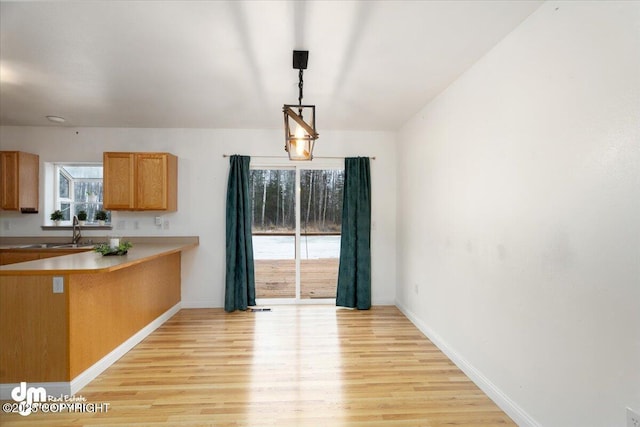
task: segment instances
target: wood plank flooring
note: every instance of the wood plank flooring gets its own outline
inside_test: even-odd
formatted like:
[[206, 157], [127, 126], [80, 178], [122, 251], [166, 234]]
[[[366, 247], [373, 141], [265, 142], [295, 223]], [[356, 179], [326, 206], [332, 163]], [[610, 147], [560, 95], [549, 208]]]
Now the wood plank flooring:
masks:
[[326, 306], [273, 306], [271, 312], [239, 312], [228, 314], [221, 309], [185, 309], [181, 311], [77, 394], [92, 403], [110, 403], [109, 412], [95, 414], [67, 413], [19, 415], [1, 413], [0, 424], [6, 427], [22, 425], [41, 426], [125, 425], [130, 426], [465, 426], [515, 426], [512, 421], [393, 306], [378, 306], [366, 311], [355, 311]]
[[[256, 298], [295, 298], [295, 260], [272, 260], [265, 259], [254, 261], [256, 294]], [[301, 260], [301, 299], [328, 298], [336, 298], [337, 283], [339, 262], [339, 258], [326, 258], [324, 259], [308, 259]]]

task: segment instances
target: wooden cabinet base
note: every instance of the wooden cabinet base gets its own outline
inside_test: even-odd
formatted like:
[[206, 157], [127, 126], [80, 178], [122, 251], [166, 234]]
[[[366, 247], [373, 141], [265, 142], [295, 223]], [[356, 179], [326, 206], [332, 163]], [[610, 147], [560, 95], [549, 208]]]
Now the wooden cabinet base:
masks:
[[5, 265], [37, 260], [78, 253], [91, 250], [91, 248], [87, 248], [85, 249], [69, 249], [71, 250], [61, 249], [35, 250], [31, 249], [26, 250], [22, 249], [0, 249], [0, 265]]
[[180, 253], [176, 253], [124, 269], [102, 274], [85, 274], [71, 275], [69, 290], [70, 378], [76, 377], [126, 340], [180, 301]]
[[180, 277], [181, 253], [177, 252], [155, 258], [121, 269], [104, 273], [68, 274], [60, 275], [64, 281], [64, 293], [52, 293], [53, 275], [8, 275], [0, 277], [0, 300], [7, 309], [0, 310], [0, 332], [2, 339], [0, 350], [0, 383], [69, 383], [99, 362], [112, 351], [180, 303]]
[[52, 284], [53, 276], [2, 276], [0, 280], [0, 300], [3, 304], [3, 308], [0, 312], [0, 383], [28, 381], [39, 382], [68, 381], [69, 377], [67, 297], [66, 293], [57, 294], [52, 292]]

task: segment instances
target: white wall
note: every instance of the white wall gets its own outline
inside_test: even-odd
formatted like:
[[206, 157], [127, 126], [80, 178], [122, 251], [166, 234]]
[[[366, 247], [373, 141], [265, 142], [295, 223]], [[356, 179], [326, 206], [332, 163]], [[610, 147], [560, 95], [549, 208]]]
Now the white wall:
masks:
[[625, 407], [640, 408], [640, 2], [547, 2], [400, 130], [401, 149], [398, 153], [398, 303], [422, 329], [433, 337], [491, 393], [523, 425], [559, 426], [625, 426]]
[[[156, 227], [153, 220], [156, 213], [113, 212], [113, 223], [124, 221], [125, 229], [114, 231], [126, 236], [200, 235], [200, 246], [195, 250], [186, 252], [183, 257], [183, 275], [182, 302], [185, 307], [223, 307], [224, 297], [225, 227], [225, 202], [229, 158], [223, 158], [222, 154], [272, 155], [285, 157], [283, 136], [279, 130], [142, 129], [118, 128], [17, 127], [0, 127], [0, 146], [2, 150], [20, 150], [40, 154], [40, 162], [102, 161], [102, 151], [167, 151], [179, 156], [178, 212], [162, 215], [169, 223], [169, 231]], [[393, 304], [395, 292], [395, 204], [388, 201], [395, 199], [395, 134], [380, 132], [333, 132], [324, 130], [314, 153], [318, 156], [377, 156], [372, 163], [372, 215], [377, 227], [372, 232], [372, 300], [374, 304]], [[6, 236], [64, 235], [69, 232], [44, 232], [40, 228], [50, 213], [42, 210], [39, 215], [24, 215], [17, 213], [2, 212], [0, 219], [0, 232]], [[41, 197], [40, 206], [44, 206], [44, 179], [41, 173]], [[138, 221], [140, 228], [134, 230], [134, 221]]]

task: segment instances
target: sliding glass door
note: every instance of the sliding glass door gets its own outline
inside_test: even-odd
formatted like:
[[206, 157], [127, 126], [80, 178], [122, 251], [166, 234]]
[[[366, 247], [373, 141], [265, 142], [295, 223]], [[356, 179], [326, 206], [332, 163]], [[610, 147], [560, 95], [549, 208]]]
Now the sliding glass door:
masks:
[[271, 302], [311, 303], [326, 302], [335, 303], [339, 255], [344, 175], [342, 167], [317, 169], [299, 166], [289, 167], [266, 167], [254, 166], [250, 174], [253, 220], [253, 240], [255, 267], [256, 295], [261, 305]]
[[295, 202], [295, 170], [261, 169], [253, 169], [250, 173], [250, 189], [252, 202], [252, 227], [257, 298], [296, 298], [295, 235], [296, 225]]
[[340, 239], [342, 208], [342, 194], [344, 179], [343, 170], [300, 170], [300, 199], [301, 205], [300, 226], [300, 280], [301, 288], [300, 299], [317, 299], [330, 298], [335, 300], [340, 250]]

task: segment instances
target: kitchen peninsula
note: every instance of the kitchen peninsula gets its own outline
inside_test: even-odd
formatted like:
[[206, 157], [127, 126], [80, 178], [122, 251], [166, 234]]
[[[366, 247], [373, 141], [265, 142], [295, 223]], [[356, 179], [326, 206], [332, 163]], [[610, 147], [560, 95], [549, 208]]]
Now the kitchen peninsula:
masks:
[[125, 256], [103, 256], [93, 251], [0, 266], [0, 395], [5, 399], [13, 387], [23, 381], [45, 387], [49, 393], [74, 394], [179, 310], [181, 297], [181, 252], [198, 245], [198, 237], [131, 239], [134, 245]]

